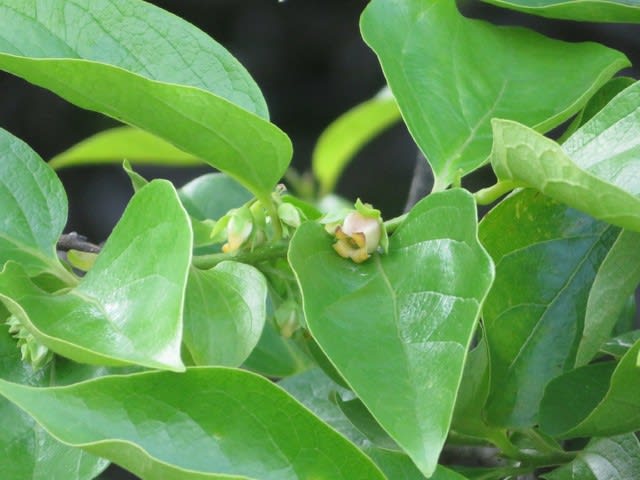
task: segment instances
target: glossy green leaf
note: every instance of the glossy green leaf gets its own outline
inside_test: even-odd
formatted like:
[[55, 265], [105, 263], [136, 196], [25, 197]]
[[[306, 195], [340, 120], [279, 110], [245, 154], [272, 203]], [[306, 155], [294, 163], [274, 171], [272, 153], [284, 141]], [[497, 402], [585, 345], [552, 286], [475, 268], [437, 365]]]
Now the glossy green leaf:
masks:
[[303, 295], [305, 315], [310, 331], [327, 356], [379, 423], [408, 454], [426, 476], [434, 472], [439, 454], [445, 440], [471, 336], [476, 324], [480, 307], [493, 278], [492, 263], [476, 239], [476, 208], [470, 193], [462, 190], [453, 190], [430, 196], [418, 203], [390, 239], [389, 254], [375, 256], [359, 266], [337, 255], [331, 247], [332, 239], [319, 224], [305, 223], [298, 229], [291, 242], [289, 260], [295, 272]]
[[612, 338], [601, 344], [600, 351], [606, 354], [619, 358], [623, 356], [640, 338], [640, 330], [634, 330]]
[[436, 191], [446, 187], [462, 174], [471, 172], [486, 162], [491, 149], [491, 119], [497, 117], [517, 120], [542, 132], [560, 124], [581, 108], [589, 98], [616, 72], [629, 64], [623, 54], [594, 43], [567, 43], [551, 39], [522, 28], [496, 27], [485, 22], [466, 18], [457, 11], [455, 2], [436, 0], [373, 0], [362, 14], [361, 25], [364, 39], [378, 55], [385, 75], [411, 133], [434, 171]]
[[166, 372], [149, 372], [125, 376], [104, 377], [67, 387], [36, 389], [0, 380], [0, 392], [30, 414], [50, 433], [64, 442], [110, 459], [139, 476], [150, 480], [229, 479], [233, 478], [286, 480], [314, 478], [380, 480], [384, 478], [375, 465], [352, 444], [321, 421], [286, 393], [266, 379], [244, 371], [224, 368], [192, 368], [181, 374]]
[[519, 428], [534, 425], [546, 382], [573, 367], [578, 344], [582, 334], [588, 295], [600, 266], [618, 235], [618, 229], [565, 206], [533, 190], [524, 190], [505, 199], [484, 218], [480, 226], [480, 240], [496, 263], [496, 278], [483, 310], [484, 325], [490, 353], [491, 377], [491, 389], [486, 408], [487, 420], [494, 426]]
[[640, 23], [640, 1], [636, 0], [482, 0], [494, 5], [544, 17], [567, 20], [599, 22]]
[[637, 81], [634, 78], [621, 76], [612, 78], [595, 93], [576, 116], [562, 136], [558, 143], [563, 143], [564, 140], [574, 133], [581, 126], [587, 122], [601, 110], [619, 93]]
[[[67, 14], [57, 6], [41, 7], [35, 20], [35, 1], [2, 0], [0, 10], [8, 25], [0, 45], [0, 68], [50, 90], [82, 108], [100, 112], [155, 135], [232, 176], [259, 196], [268, 195], [287, 168], [292, 154], [291, 144], [287, 136], [274, 125], [258, 115], [266, 116], [261, 97], [252, 80], [230, 55], [201, 32], [170, 14], [143, 2], [128, 0], [122, 2], [74, 0]], [[48, 40], [44, 49], [29, 40], [34, 37]]]
[[265, 324], [260, 338], [257, 344], [244, 364], [244, 368], [254, 371], [266, 376], [278, 378], [288, 377], [304, 371], [310, 368], [314, 364], [309, 357], [298, 345], [293, 339], [283, 337], [278, 330], [274, 322], [273, 318], [268, 318]]
[[0, 129], [0, 213], [0, 267], [10, 259], [20, 263], [32, 275], [42, 272], [49, 272], [73, 283], [73, 278], [60, 264], [56, 251], [56, 243], [67, 221], [67, 201], [63, 186], [55, 174], [29, 146], [5, 130]]
[[599, 350], [602, 344], [609, 338], [625, 307], [629, 298], [635, 291], [640, 281], [640, 234], [635, 232], [622, 231], [601, 265], [590, 291], [585, 318], [583, 335], [577, 352], [576, 365], [580, 366], [589, 363]]
[[640, 469], [640, 444], [634, 433], [607, 438], [596, 438], [591, 440], [584, 450], [578, 453], [575, 460], [547, 474], [543, 474], [541, 478], [548, 480], [619, 480], [636, 478]]
[[37, 340], [55, 352], [79, 362], [107, 364], [133, 363], [153, 368], [180, 370], [184, 368], [180, 358], [180, 350], [184, 293], [191, 256], [191, 234], [187, 216], [172, 185], [165, 180], [155, 180], [142, 189], [134, 196], [97, 259], [94, 266], [74, 289], [60, 294], [49, 294], [36, 286], [19, 265], [9, 261], [0, 275], [0, 298], [10, 312], [18, 318]]
[[265, 322], [267, 286], [263, 275], [256, 269], [250, 265], [234, 262], [223, 262], [209, 270], [201, 270], [194, 268], [190, 270], [185, 300], [183, 340], [192, 358], [196, 365], [206, 365], [239, 366], [244, 362], [258, 342]]
[[109, 129], [94, 135], [84, 140], [52, 158], [48, 163], [52, 168], [57, 169], [74, 166], [99, 164], [120, 163], [125, 159], [135, 165], [144, 164], [174, 166], [188, 166], [199, 165], [203, 162], [196, 157], [178, 149], [169, 143], [145, 131], [135, 128], [126, 126]]
[[181, 201], [189, 214], [199, 220], [211, 219], [216, 220], [226, 214], [230, 209], [239, 207], [250, 200], [252, 196], [250, 192], [232, 178], [220, 173], [209, 173], [196, 178], [186, 184], [178, 190]]
[[494, 144], [491, 160], [494, 171], [500, 182], [513, 182], [515, 186], [524, 186], [533, 187], [550, 197], [607, 222], [635, 231], [640, 231], [640, 199], [634, 195], [639, 192], [629, 192], [579, 167], [564, 151], [557, 143], [518, 123], [502, 120], [493, 120], [494, 134]]
[[[3, 397], [0, 401], [0, 478], [7, 479], [36, 480], [88, 480], [93, 478], [108, 465], [108, 461], [99, 458], [78, 449], [61, 444], [45, 432], [33, 419]], [[52, 384], [63, 384], [74, 380], [74, 377], [100, 373], [95, 368], [76, 365], [70, 368], [69, 363], [57, 357], [46, 368], [36, 371], [22, 362], [15, 342], [4, 328], [0, 328], [0, 378], [36, 386], [46, 386]], [[72, 376], [70, 370], [76, 370]]]
[[52, 3], [43, 4], [37, 0], [1, 0], [0, 5], [0, 17], [4, 19], [5, 27], [0, 38], [0, 51], [18, 57], [83, 59], [113, 65], [153, 80], [206, 90], [264, 118], [268, 117], [266, 103], [259, 89], [246, 70], [232, 55], [213, 39], [190, 23], [151, 4], [135, 0], [69, 0], [63, 5]]
[[[331, 398], [337, 394], [348, 399], [353, 394], [336, 384], [318, 368], [313, 368], [305, 372], [282, 380], [279, 384], [314, 413], [361, 448], [378, 466], [385, 473], [387, 480], [422, 480], [426, 478], [405, 453], [398, 451], [392, 451], [374, 447], [360, 431], [349, 420]], [[464, 477], [444, 467], [438, 465], [431, 479], [436, 480], [464, 480]]]
[[[583, 372], [598, 372], [598, 368], [605, 370], [608, 367], [599, 367], [599, 363], [580, 368], [559, 377], [550, 382], [545, 392], [545, 396], [541, 405], [540, 420], [540, 427], [549, 434], [563, 438], [598, 436], [608, 436], [640, 430], [640, 369], [636, 363], [640, 349], [640, 341], [637, 341], [634, 345], [622, 358], [613, 372], [610, 383], [597, 382], [596, 375], [590, 377]], [[581, 406], [577, 411], [573, 409], [582, 402], [589, 403], [585, 406]], [[561, 401], [573, 400], [572, 404], [566, 404]], [[579, 376], [582, 382], [572, 381]], [[587, 397], [585, 392], [590, 392]]]
[[353, 108], [338, 118], [326, 128], [319, 138], [314, 150], [312, 158], [312, 167], [314, 175], [318, 179], [323, 195], [333, 191], [341, 173], [358, 151], [372, 139], [400, 119], [400, 113], [394, 97], [387, 91], [382, 91], [375, 97]]
[[335, 402], [342, 412], [357, 429], [364, 434], [367, 439], [375, 446], [387, 450], [393, 450], [400, 451], [398, 446], [380, 426], [375, 419], [360, 400], [356, 398], [348, 400], [343, 400], [339, 395], [335, 395]]

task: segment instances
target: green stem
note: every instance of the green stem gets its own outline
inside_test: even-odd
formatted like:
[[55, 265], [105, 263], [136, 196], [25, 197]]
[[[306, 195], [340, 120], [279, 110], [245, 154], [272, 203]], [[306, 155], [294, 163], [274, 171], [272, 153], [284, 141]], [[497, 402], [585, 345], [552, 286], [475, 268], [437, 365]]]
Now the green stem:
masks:
[[218, 253], [194, 256], [192, 262], [195, 267], [201, 269], [209, 269], [224, 261], [234, 261], [251, 264], [259, 263], [268, 260], [285, 257], [288, 250], [288, 242], [282, 242], [273, 243], [258, 247], [251, 251], [247, 250], [240, 250], [228, 253]]
[[402, 224], [407, 217], [408, 213], [406, 213], [399, 216], [386, 221], [384, 223], [387, 233], [391, 234], [392, 233]]
[[521, 461], [523, 464], [538, 467], [558, 465], [569, 462], [575, 458], [575, 453], [567, 452], [560, 450], [550, 445], [540, 436], [534, 430], [529, 430], [523, 433], [529, 437], [536, 447], [541, 449], [533, 454], [522, 450], [512, 443], [503, 429], [492, 433], [489, 440], [500, 449], [504, 456], [514, 460]]
[[498, 199], [518, 186], [514, 181], [508, 180], [498, 181], [495, 185], [480, 190], [474, 193], [477, 204], [482, 205], [488, 205], [494, 202]]

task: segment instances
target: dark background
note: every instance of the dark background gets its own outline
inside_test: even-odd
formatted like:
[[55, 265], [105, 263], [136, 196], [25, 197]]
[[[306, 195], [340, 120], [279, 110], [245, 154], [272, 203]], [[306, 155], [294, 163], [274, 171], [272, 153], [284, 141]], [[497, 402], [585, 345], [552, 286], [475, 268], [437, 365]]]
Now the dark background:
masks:
[[[358, 103], [371, 97], [384, 85], [384, 79], [374, 55], [363, 42], [359, 34], [358, 19], [367, 2], [362, 0], [335, 0], [331, 1], [289, 0], [281, 4], [275, 0], [157, 0], [152, 2], [192, 22], [221, 43], [245, 65], [263, 91], [270, 109], [272, 121], [290, 135], [294, 146], [294, 167], [300, 171], [308, 170], [313, 146], [321, 131], [335, 118]], [[0, 74], [0, 125], [28, 143], [46, 160], [94, 133], [115, 125], [114, 121], [95, 113], [80, 110], [44, 90], [6, 74]], [[399, 124], [365, 148], [348, 168], [338, 187], [338, 192], [352, 199], [358, 196], [382, 209], [386, 218], [399, 214], [404, 205], [415, 162], [416, 149], [405, 128]], [[64, 169], [60, 175], [69, 196], [70, 214], [67, 231], [76, 230], [98, 243], [106, 238], [118, 219], [132, 193], [129, 181], [119, 166]], [[488, 19], [494, 23], [526, 25], [550, 36], [571, 41], [594, 40], [625, 52], [635, 65], [640, 65], [640, 25], [606, 25], [555, 21], [523, 15], [468, 0], [459, 2], [464, 14]], [[138, 170], [146, 176], [170, 178], [179, 186], [209, 169], [167, 169], [146, 168]], [[101, 478], [130, 478], [111, 468]], [[490, 182], [485, 172], [471, 180], [487, 186]], [[638, 69], [624, 72], [638, 77]]]

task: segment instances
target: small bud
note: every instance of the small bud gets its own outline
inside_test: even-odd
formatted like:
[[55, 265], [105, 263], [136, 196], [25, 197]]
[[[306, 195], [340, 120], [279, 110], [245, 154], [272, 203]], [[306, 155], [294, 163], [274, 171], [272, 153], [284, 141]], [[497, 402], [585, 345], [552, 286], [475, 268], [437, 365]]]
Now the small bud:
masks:
[[231, 215], [226, 227], [227, 235], [227, 243], [223, 244], [222, 251], [224, 253], [230, 253], [238, 250], [249, 238], [253, 229], [253, 218], [250, 209], [245, 206], [234, 211]]

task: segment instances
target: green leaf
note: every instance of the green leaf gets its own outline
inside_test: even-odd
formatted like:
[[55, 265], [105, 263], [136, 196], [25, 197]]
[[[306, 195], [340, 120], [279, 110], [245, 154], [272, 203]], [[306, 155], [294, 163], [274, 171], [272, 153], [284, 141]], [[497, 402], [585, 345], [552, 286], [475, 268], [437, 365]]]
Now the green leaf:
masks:
[[312, 155], [312, 166], [313, 172], [320, 184], [322, 195], [332, 192], [343, 170], [360, 149], [384, 130], [400, 119], [400, 113], [395, 100], [388, 90], [383, 90], [375, 97], [353, 108], [338, 118], [326, 128], [319, 138]]
[[251, 193], [233, 179], [223, 174], [217, 173], [209, 173], [196, 178], [183, 186], [178, 191], [179, 196], [185, 208], [190, 215], [198, 220], [212, 219], [217, 220], [233, 208], [237, 208], [249, 201], [252, 197]]
[[264, 118], [268, 117], [266, 103], [259, 89], [244, 67], [217, 42], [188, 22], [162, 9], [145, 2], [134, 0], [73, 0], [63, 5], [41, 3], [37, 0], [1, 0], [0, 15], [5, 21], [0, 44], [0, 51], [18, 57], [83, 59], [113, 65], [153, 80], [206, 90]]
[[545, 480], [616, 480], [636, 478], [640, 469], [640, 444], [634, 434], [628, 434], [607, 438], [596, 438], [591, 440], [584, 450], [578, 453], [575, 460], [549, 473], [542, 475]]
[[129, 178], [133, 188], [134, 192], [136, 192], [149, 183], [145, 178], [134, 170], [128, 160], [124, 160], [122, 165], [125, 172]]
[[640, 23], [640, 2], [636, 0], [482, 0], [487, 3], [543, 17], [568, 20], [581, 21], [601, 22]]
[[590, 292], [587, 307], [583, 333], [576, 357], [576, 366], [584, 365], [590, 362], [597, 353], [604, 342], [609, 338], [625, 307], [629, 298], [635, 291], [640, 279], [640, 234], [628, 231], [622, 231], [618, 237], [600, 266]]
[[589, 100], [582, 109], [576, 116], [562, 136], [558, 143], [563, 143], [564, 140], [574, 133], [581, 126], [587, 122], [601, 110], [619, 93], [637, 81], [633, 78], [629, 77], [614, 77], [599, 89]]
[[483, 310], [484, 325], [490, 353], [491, 385], [486, 411], [488, 423], [495, 426], [518, 428], [534, 425], [546, 382], [574, 366], [577, 347], [581, 336], [589, 291], [601, 264], [609, 251], [618, 234], [618, 229], [565, 206], [533, 190], [524, 190], [505, 199], [484, 218], [480, 226], [480, 240], [492, 257], [496, 265], [496, 278]]
[[364, 434], [367, 439], [376, 447], [386, 450], [391, 450], [400, 451], [398, 446], [381, 427], [362, 402], [356, 398], [348, 400], [343, 400], [340, 395], [335, 395], [335, 402], [342, 412], [357, 429]]
[[364, 38], [377, 54], [388, 82], [411, 134], [431, 165], [435, 176], [434, 190], [442, 190], [462, 174], [471, 172], [486, 162], [491, 149], [491, 118], [498, 117], [516, 120], [541, 131], [546, 131], [560, 124], [578, 111], [595, 92], [616, 72], [630, 64], [623, 54], [594, 43], [568, 43], [551, 39], [522, 28], [496, 27], [485, 22], [465, 18], [457, 11], [455, 2], [435, 0], [373, 0], [362, 14], [361, 27]]
[[[0, 470], [0, 479], [47, 480], [54, 479], [87, 480], [92, 479], [108, 465], [108, 461], [74, 448], [62, 444], [50, 436], [30, 417], [6, 399], [0, 398]], [[0, 378], [36, 386], [44, 386], [54, 384], [64, 384], [74, 380], [76, 376], [87, 377], [100, 374], [102, 369], [71, 364], [63, 359], [54, 358], [48, 366], [37, 371], [21, 361], [19, 350], [14, 339], [10, 337], [6, 329], [0, 328]]]
[[96, 134], [84, 140], [52, 158], [48, 163], [54, 170], [74, 166], [113, 163], [121, 163], [124, 159], [135, 165], [145, 164], [150, 165], [185, 166], [201, 165], [202, 161], [195, 157], [178, 149], [169, 143], [145, 131], [126, 126], [106, 130]]
[[[397, 451], [391, 451], [374, 447], [361, 432], [351, 422], [332, 399], [337, 395], [348, 398], [354, 394], [339, 386], [318, 368], [312, 368], [303, 373], [282, 380], [278, 384], [318, 416], [361, 448], [378, 466], [384, 473], [389, 480], [421, 480], [425, 477], [405, 453]], [[442, 466], [438, 465], [431, 479], [438, 480], [465, 480], [463, 477]]]
[[309, 357], [300, 349], [298, 345], [293, 339], [283, 337], [276, 326], [273, 318], [267, 318], [260, 338], [257, 344], [244, 364], [244, 368], [254, 371], [269, 377], [282, 378], [297, 374], [306, 370], [314, 364]]
[[0, 392], [35, 418], [45, 429], [65, 443], [108, 458], [139, 476], [149, 480], [228, 479], [234, 478], [286, 480], [314, 478], [384, 480], [383, 476], [373, 463], [353, 445], [270, 381], [249, 372], [224, 368], [190, 368], [184, 373], [148, 372], [126, 376], [105, 377], [66, 387], [36, 389], [0, 380]]
[[196, 365], [240, 366], [244, 362], [258, 342], [264, 326], [266, 313], [265, 306], [267, 291], [266, 281], [260, 272], [250, 265], [226, 261], [209, 270], [201, 270], [194, 268], [190, 270], [185, 300], [183, 341]]
[[0, 274], [0, 298], [10, 312], [18, 318], [37, 340], [55, 352], [79, 362], [119, 365], [131, 363], [154, 368], [181, 370], [180, 348], [182, 329], [182, 308], [188, 269], [191, 257], [191, 234], [187, 216], [171, 183], [157, 179], [142, 189], [134, 196], [91, 269], [75, 289], [59, 294], [49, 294], [36, 286], [19, 265], [9, 262]]
[[[102, 113], [155, 135], [232, 176], [258, 196], [267, 197], [286, 169], [292, 156], [291, 142], [281, 130], [258, 115], [266, 116], [261, 97], [250, 78], [230, 55], [204, 34], [182, 20], [146, 3], [130, 0], [121, 2], [77, 0], [67, 16], [55, 5], [39, 8], [35, 19], [35, 1], [3, 0], [0, 4], [0, 11], [10, 27], [2, 33], [12, 39], [0, 43], [0, 68], [50, 90], [80, 107]], [[44, 40], [48, 44], [44, 52], [40, 46]], [[42, 38], [39, 42], [31, 43], [30, 38]]]
[[75, 281], [72, 275], [63, 268], [58, 259], [56, 251], [56, 244], [67, 221], [67, 201], [63, 186], [55, 174], [29, 146], [5, 130], [0, 129], [0, 215], [0, 267], [10, 260], [18, 262], [32, 275], [44, 272], [51, 273], [73, 284]]
[[[634, 196], [640, 193], [640, 182], [617, 176], [617, 180], [627, 183], [628, 190], [614, 184], [615, 179], [601, 178], [577, 165], [557, 143], [520, 124], [510, 121], [493, 119], [492, 123], [494, 130], [494, 143], [491, 160], [494, 171], [500, 182], [513, 182], [514, 186], [526, 186], [535, 188], [548, 196], [606, 222], [636, 231], [640, 231], [640, 198]], [[612, 169], [617, 167], [629, 174], [628, 168], [638, 168], [632, 164], [638, 159], [629, 158], [628, 165], [605, 161], [590, 170], [594, 172], [595, 168], [615, 174]], [[573, 148], [568, 139], [566, 148]]]
[[[606, 376], [606, 368], [611, 369], [613, 365], [601, 368], [599, 363], [579, 368], [551, 381], [546, 389], [540, 412], [540, 427], [546, 432], [557, 437], [566, 438], [598, 436], [608, 436], [640, 430], [640, 369], [636, 363], [640, 349], [640, 341], [637, 341], [634, 345], [621, 359], [611, 376], [610, 384], [601, 380]], [[589, 372], [599, 373], [599, 369], [605, 370], [605, 374], [599, 375], [600, 383], [596, 375], [588, 376]], [[581, 402], [586, 402], [575, 412], [574, 407]], [[573, 402], [564, 405], [562, 399]], [[575, 377], [582, 381], [575, 382]], [[585, 392], [589, 392], [588, 397]]]
[[492, 264], [476, 238], [476, 207], [470, 194], [463, 190], [452, 190], [428, 197], [417, 204], [391, 238], [387, 255], [374, 255], [365, 263], [357, 265], [337, 255], [331, 247], [332, 239], [321, 226], [310, 222], [301, 225], [291, 241], [289, 259], [302, 291], [306, 321], [311, 333], [327, 356], [379, 423], [408, 454], [425, 475], [431, 475], [435, 470], [439, 453], [445, 441], [470, 339], [476, 324], [480, 307], [493, 278]]
[[609, 355], [619, 358], [623, 356], [640, 338], [640, 330], [634, 330], [612, 338], [601, 344], [600, 351]]

